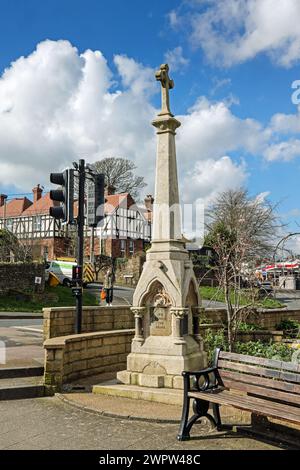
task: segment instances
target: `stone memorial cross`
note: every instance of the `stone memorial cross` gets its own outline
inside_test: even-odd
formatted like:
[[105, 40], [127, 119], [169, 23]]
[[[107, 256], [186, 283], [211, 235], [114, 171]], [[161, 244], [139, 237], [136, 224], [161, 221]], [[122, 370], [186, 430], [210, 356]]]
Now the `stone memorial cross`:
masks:
[[158, 115], [171, 114], [170, 109], [169, 94], [169, 90], [173, 88], [174, 88], [174, 82], [173, 80], [169, 78], [168, 73], [169, 69], [168, 64], [162, 64], [159, 69], [155, 74], [156, 80], [161, 82], [162, 87], [161, 92], [162, 90], [161, 99], [162, 107], [161, 111]]

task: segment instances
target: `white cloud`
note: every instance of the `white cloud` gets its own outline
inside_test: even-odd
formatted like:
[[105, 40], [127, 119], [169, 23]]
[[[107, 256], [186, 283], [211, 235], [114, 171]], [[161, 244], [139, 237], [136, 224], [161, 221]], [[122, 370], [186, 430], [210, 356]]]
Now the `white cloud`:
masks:
[[291, 139], [291, 140], [280, 142], [275, 144], [271, 144], [264, 152], [264, 157], [269, 161], [273, 161], [277, 160], [282, 161], [288, 161], [292, 160], [296, 157], [300, 156], [300, 139]]
[[183, 165], [190, 165], [190, 162], [195, 162], [199, 160], [212, 159], [219, 159], [229, 152], [239, 150], [255, 154], [263, 150], [268, 141], [270, 134], [269, 130], [263, 128], [259, 122], [251, 119], [240, 119], [233, 114], [225, 102], [211, 102], [204, 97], [200, 97], [195, 104], [186, 115], [178, 116], [183, 125], [178, 131], [177, 145], [179, 153], [184, 156], [184, 160]]
[[[260, 53], [267, 53], [275, 63], [287, 68], [300, 60], [300, 31], [299, 27], [300, 7], [300, 0], [205, 0], [198, 2], [189, 2], [192, 10], [189, 14], [184, 14], [192, 29], [191, 40], [195, 47], [202, 47], [209, 61], [225, 66], [230, 66], [253, 58]], [[174, 11], [169, 18], [171, 25], [175, 20], [180, 23], [180, 15]]]
[[182, 48], [183, 47], [179, 46], [175, 48], [166, 52], [164, 56], [165, 57], [165, 61], [169, 66], [172, 71], [181, 70], [185, 68], [189, 63], [189, 60], [184, 57], [183, 54]]
[[[101, 52], [88, 50], [81, 54], [67, 41], [44, 41], [38, 45], [36, 50], [26, 58], [22, 57], [13, 63], [4, 73], [0, 81], [0, 186], [13, 185], [21, 191], [29, 191], [37, 182], [49, 188], [49, 172], [62, 169], [78, 158], [85, 157], [90, 163], [107, 156], [118, 156], [130, 158], [137, 164], [139, 173], [144, 175], [149, 185], [148, 191], [153, 191], [156, 139], [151, 122], [157, 112], [151, 103], [152, 94], [159, 91], [153, 70], [123, 55], [117, 55], [113, 58], [118, 74], [113, 73]], [[274, 123], [266, 128], [253, 119], [241, 119], [234, 115], [230, 107], [230, 103], [225, 101], [213, 102], [200, 96], [186, 114], [177, 117], [183, 123], [177, 133], [177, 149], [180, 180], [185, 201], [201, 198], [208, 200], [219, 190], [232, 186], [240, 186], [247, 178], [247, 168], [241, 159], [233, 159], [231, 153], [263, 155], [270, 160], [287, 157], [276, 150], [275, 144], [270, 145], [276, 132]]]
[[172, 28], [176, 28], [180, 22], [180, 18], [174, 9], [167, 14], [167, 16], [168, 20]]
[[211, 90], [211, 94], [213, 95], [222, 88], [231, 85], [231, 80], [230, 78], [226, 78], [220, 79], [216, 77], [213, 77], [212, 80], [213, 86]]
[[201, 199], [205, 204], [209, 204], [214, 198], [218, 192], [224, 191], [230, 188], [238, 188], [244, 184], [247, 176], [246, 169], [244, 164], [235, 164], [229, 156], [224, 156], [216, 160], [210, 159], [199, 162], [196, 163], [194, 168], [186, 173], [186, 175], [183, 181], [183, 195], [184, 201], [193, 201], [196, 199]]
[[278, 113], [273, 116], [271, 120], [270, 125], [273, 130], [273, 131], [284, 134], [298, 134], [300, 131], [300, 117], [299, 110], [297, 114], [286, 114]]
[[255, 201], [259, 203], [263, 203], [268, 197], [271, 193], [270, 191], [265, 191], [260, 193], [255, 197]]
[[150, 70], [124, 56], [116, 56], [114, 60], [123, 84], [122, 91], [111, 91], [113, 74], [101, 52], [88, 50], [81, 55], [68, 41], [44, 41], [38, 45], [36, 50], [26, 58], [22, 57], [13, 63], [4, 73], [0, 81], [0, 184], [13, 183], [17, 188], [29, 190], [37, 181], [49, 187], [48, 173], [64, 167], [79, 157], [88, 156], [90, 163], [107, 155], [129, 157], [139, 165], [145, 160], [144, 167], [149, 168], [150, 156], [154, 162], [155, 143], [150, 122], [156, 111], [145, 97], [149, 95]]

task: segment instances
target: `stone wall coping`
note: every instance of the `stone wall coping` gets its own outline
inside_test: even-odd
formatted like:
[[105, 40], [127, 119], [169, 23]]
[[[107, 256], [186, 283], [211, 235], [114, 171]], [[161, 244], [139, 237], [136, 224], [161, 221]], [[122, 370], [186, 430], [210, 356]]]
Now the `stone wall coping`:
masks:
[[[281, 313], [289, 313], [291, 314], [300, 312], [300, 309], [289, 309], [286, 307], [281, 307], [283, 308], [267, 309], [261, 308], [257, 308], [256, 311], [258, 313], [268, 314]], [[221, 308], [215, 307], [207, 307], [209, 308], [204, 308], [204, 309], [203, 313], [208, 312], [226, 312], [226, 309], [222, 307]]]
[[[113, 305], [113, 307], [103, 306], [83, 306], [83, 311], [96, 310], [101, 310], [99, 311], [106, 309], [110, 311], [113, 310], [121, 310], [130, 307], [130, 305]], [[75, 306], [71, 306], [69, 307], [51, 307], [43, 308], [43, 312], [48, 312], [67, 311], [75, 311], [76, 307]]]
[[211, 311], [224, 312], [226, 312], [226, 308], [222, 307], [204, 307], [203, 309], [203, 313]]
[[64, 336], [56, 337], [48, 339], [44, 342], [44, 349], [50, 348], [54, 348], [59, 349], [64, 347], [68, 343], [90, 339], [96, 339], [109, 336], [110, 337], [125, 335], [132, 335], [135, 330], [133, 329], [125, 329], [121, 330], [111, 330], [107, 331], [99, 332], [84, 333]]

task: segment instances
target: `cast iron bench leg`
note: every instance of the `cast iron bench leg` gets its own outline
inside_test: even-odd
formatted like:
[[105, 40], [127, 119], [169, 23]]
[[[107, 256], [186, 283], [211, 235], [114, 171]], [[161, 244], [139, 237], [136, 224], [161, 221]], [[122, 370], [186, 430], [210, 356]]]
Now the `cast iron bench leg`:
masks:
[[179, 433], [176, 438], [180, 441], [189, 440], [190, 436], [189, 432], [187, 428], [188, 420], [190, 405], [190, 399], [187, 394], [184, 394], [184, 399], [182, 415]]
[[214, 418], [216, 422], [217, 428], [219, 430], [221, 429], [222, 425], [220, 413], [219, 406], [219, 404], [215, 403], [212, 404]]

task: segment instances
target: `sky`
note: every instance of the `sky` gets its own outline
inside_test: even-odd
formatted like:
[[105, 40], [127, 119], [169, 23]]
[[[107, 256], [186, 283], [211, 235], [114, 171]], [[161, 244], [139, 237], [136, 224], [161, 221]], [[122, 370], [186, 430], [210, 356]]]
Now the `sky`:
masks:
[[[37, 182], [49, 189], [49, 173], [65, 168], [73, 161], [84, 157], [90, 163], [108, 156], [131, 158], [148, 184], [145, 193], [153, 193], [156, 143], [155, 129], [150, 125], [160, 106], [160, 88], [153, 75], [161, 63], [168, 62], [175, 87], [171, 92], [171, 110], [182, 123], [176, 138], [181, 199], [187, 203], [199, 200], [208, 205], [220, 191], [245, 186], [253, 196], [259, 194], [279, 204], [279, 212], [289, 231], [300, 231], [299, 181], [300, 167], [300, 118], [299, 113], [300, 81], [300, 1], [296, 0], [156, 0], [147, 3], [137, 0], [1, 0], [0, 37], [0, 191], [10, 195], [28, 193]], [[300, 240], [295, 244], [300, 253]]]

